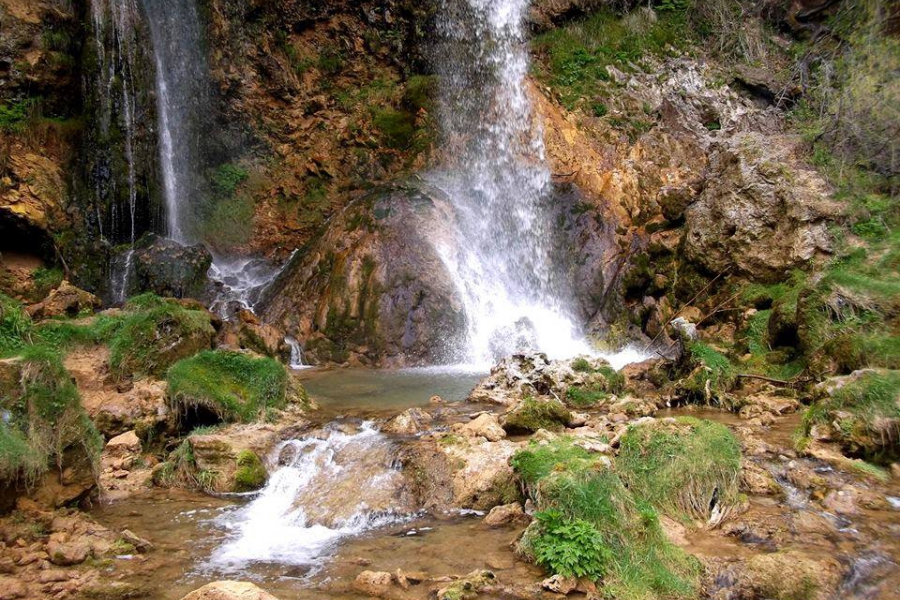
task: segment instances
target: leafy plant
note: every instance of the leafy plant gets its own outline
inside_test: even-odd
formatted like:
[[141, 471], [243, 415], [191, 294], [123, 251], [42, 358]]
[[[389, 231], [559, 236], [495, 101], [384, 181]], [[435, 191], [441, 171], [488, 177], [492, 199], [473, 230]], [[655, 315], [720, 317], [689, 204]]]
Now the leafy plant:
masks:
[[602, 536], [591, 523], [582, 519], [566, 519], [559, 510], [549, 509], [535, 514], [536, 519], [540, 526], [540, 532], [531, 543], [537, 562], [552, 572], [566, 577], [585, 578], [596, 580], [602, 578], [606, 570], [606, 564], [611, 561], [610, 550], [604, 546]]

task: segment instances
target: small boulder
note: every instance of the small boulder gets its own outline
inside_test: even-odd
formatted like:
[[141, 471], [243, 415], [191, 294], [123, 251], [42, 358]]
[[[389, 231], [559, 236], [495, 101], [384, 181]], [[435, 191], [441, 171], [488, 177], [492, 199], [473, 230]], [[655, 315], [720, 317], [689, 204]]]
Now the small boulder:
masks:
[[108, 456], [113, 457], [137, 456], [141, 454], [142, 448], [141, 441], [133, 430], [117, 436], [109, 440], [106, 445], [105, 452]]
[[206, 585], [184, 596], [181, 600], [277, 600], [275, 597], [249, 582], [218, 581]]
[[0, 600], [13, 600], [24, 597], [28, 594], [28, 589], [25, 583], [14, 577], [0, 577]]
[[495, 414], [483, 413], [471, 421], [459, 427], [458, 432], [467, 437], [481, 437], [486, 439], [491, 442], [496, 442], [506, 437], [506, 433], [500, 424], [499, 420]]
[[412, 435], [420, 433], [429, 427], [433, 419], [431, 415], [420, 408], [415, 407], [406, 410], [388, 421], [382, 429], [386, 433], [401, 435]]
[[498, 527], [519, 521], [528, 520], [520, 504], [517, 502], [493, 507], [484, 519], [484, 523], [491, 527]]
[[380, 597], [389, 591], [392, 585], [392, 575], [387, 572], [379, 572], [366, 570], [359, 574], [354, 581], [353, 586], [356, 590], [366, 595], [374, 597]]
[[29, 306], [26, 310], [34, 320], [63, 316], [74, 317], [85, 311], [91, 311], [100, 307], [101, 303], [100, 298], [71, 284], [67, 281], [63, 281], [60, 286], [50, 292], [46, 299], [36, 304]]
[[146, 235], [135, 245], [134, 261], [136, 278], [139, 289], [151, 291], [162, 296], [201, 298], [205, 295], [209, 284], [207, 276], [213, 257], [201, 243], [191, 246], [184, 246], [173, 240], [154, 235]]
[[90, 553], [90, 547], [87, 543], [78, 541], [70, 542], [65, 542], [50, 541], [47, 545], [47, 552], [53, 564], [61, 566], [69, 566], [83, 563], [88, 557]]

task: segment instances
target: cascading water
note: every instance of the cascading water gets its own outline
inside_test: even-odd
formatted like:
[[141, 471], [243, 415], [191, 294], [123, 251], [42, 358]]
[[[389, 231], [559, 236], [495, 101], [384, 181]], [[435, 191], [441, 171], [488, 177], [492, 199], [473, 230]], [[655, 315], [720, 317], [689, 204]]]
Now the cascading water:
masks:
[[212, 554], [209, 567], [221, 571], [239, 571], [252, 563], [274, 563], [294, 565], [311, 565], [342, 538], [406, 518], [411, 512], [402, 508], [401, 493], [402, 475], [394, 460], [396, 452], [392, 442], [375, 428], [370, 421], [356, 428], [348, 423], [335, 423], [318, 435], [284, 442], [274, 450], [274, 457], [281, 465], [255, 500], [236, 511], [225, 514], [216, 523], [230, 531], [229, 539]]
[[540, 126], [534, 120], [526, 89], [528, 58], [523, 22], [529, 5], [529, 0], [444, 0], [436, 59], [441, 82], [441, 122], [449, 156], [457, 157], [429, 177], [453, 199], [455, 211], [455, 242], [437, 248], [463, 299], [467, 321], [467, 362], [490, 364], [497, 358], [525, 348], [539, 349], [558, 359], [590, 352], [570, 309], [571, 288], [558, 265], [553, 228], [555, 223], [550, 172], [546, 166]]
[[162, 172], [168, 237], [180, 243], [194, 243], [194, 239], [188, 222], [190, 215], [186, 204], [201, 194], [197, 169], [200, 163], [201, 131], [200, 120], [208, 114], [208, 76], [200, 21], [194, 0], [141, 0], [150, 30], [156, 71], [156, 82], [160, 167]]

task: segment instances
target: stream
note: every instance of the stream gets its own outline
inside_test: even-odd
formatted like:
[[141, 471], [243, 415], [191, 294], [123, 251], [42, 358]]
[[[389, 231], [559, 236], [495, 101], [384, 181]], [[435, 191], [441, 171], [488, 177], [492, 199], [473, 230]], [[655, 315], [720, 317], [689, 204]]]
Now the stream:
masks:
[[[523, 528], [520, 524], [491, 528], [482, 522], [483, 513], [460, 511], [434, 514], [418, 510], [400, 493], [398, 455], [403, 438], [380, 433], [372, 419], [382, 419], [414, 406], [427, 407], [433, 395], [441, 394], [445, 406], [474, 411], [461, 403], [479, 375], [445, 370], [335, 371], [310, 369], [298, 373], [320, 407], [323, 426], [276, 445], [269, 458], [278, 465], [260, 493], [216, 498], [177, 490], [157, 490], [96, 507], [92, 515], [105, 526], [128, 529], [151, 540], [159, 551], [143, 556], [116, 558], [131, 582], [146, 586], [152, 599], [175, 600], [206, 583], [222, 579], [250, 579], [280, 599], [359, 598], [351, 584], [363, 570], [447, 575], [489, 569], [505, 582], [540, 581], [542, 570], [515, 557], [511, 545]], [[739, 560], [787, 546], [793, 551], [837, 556], [845, 568], [841, 598], [878, 599], [899, 582], [900, 536], [885, 533], [897, 529], [896, 512], [863, 508], [849, 518], [824, 511], [784, 475], [792, 469], [827, 474], [832, 468], [816, 460], [792, 457], [791, 436], [800, 419], [796, 414], [778, 420], [765, 434], [765, 441], [778, 451], [749, 459], [771, 473], [783, 489], [783, 496], [749, 496], [747, 510], [727, 521], [722, 529], [676, 531], [675, 538], [690, 552], [707, 560]], [[686, 415], [717, 421], [736, 430], [747, 424], [733, 413], [687, 407], [659, 411], [657, 418]], [[900, 487], [894, 482], [887, 493], [900, 498]], [[733, 582], [724, 577], [716, 584], [726, 590]]]

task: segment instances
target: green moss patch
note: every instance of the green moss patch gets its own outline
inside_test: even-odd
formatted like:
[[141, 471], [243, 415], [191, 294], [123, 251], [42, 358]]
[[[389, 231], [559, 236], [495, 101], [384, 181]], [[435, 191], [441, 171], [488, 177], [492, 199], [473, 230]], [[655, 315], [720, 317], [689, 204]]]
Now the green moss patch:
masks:
[[253, 451], [247, 450], [242, 450], [237, 457], [237, 469], [234, 476], [234, 492], [244, 492], [256, 490], [260, 488], [265, 484], [267, 477], [267, 473], [259, 457]]
[[543, 444], [531, 442], [528, 447], [517, 452], [511, 460], [511, 464], [526, 485], [532, 485], [556, 471], [569, 470], [587, 467], [592, 463], [592, 455], [582, 447], [574, 445], [570, 437], [562, 436], [551, 442]]
[[738, 505], [741, 452], [740, 443], [726, 426], [714, 422], [685, 417], [677, 419], [675, 423], [658, 422], [630, 427], [622, 439], [616, 465], [618, 472], [635, 496], [674, 518], [684, 520], [717, 521], [728, 515]]
[[239, 352], [217, 350], [200, 352], [196, 355], [178, 362], [169, 369], [167, 377], [169, 389], [169, 401], [174, 412], [183, 419], [202, 410], [210, 413], [220, 421], [235, 422], [250, 422], [266, 418], [269, 411], [284, 408], [288, 401], [289, 377], [283, 365], [273, 359], [253, 356]]
[[145, 375], [162, 376], [171, 365], [181, 359], [211, 346], [214, 333], [209, 314], [206, 310], [186, 308], [175, 300], [164, 299], [151, 295], [143, 295], [130, 300], [119, 325], [109, 338], [110, 356], [110, 367], [113, 374], [121, 378], [133, 375]]
[[505, 415], [503, 425], [504, 429], [513, 432], [534, 432], [540, 429], [545, 429], [553, 431], [562, 429], [571, 419], [571, 413], [562, 403], [554, 399], [539, 399], [528, 396], [510, 412]]
[[623, 393], [625, 386], [625, 377], [607, 364], [599, 364], [584, 358], [575, 358], [570, 365], [573, 371], [582, 375], [583, 381], [577, 384], [570, 385], [565, 391], [565, 401], [568, 405], [578, 408], [594, 406], [601, 403], [612, 395]]

